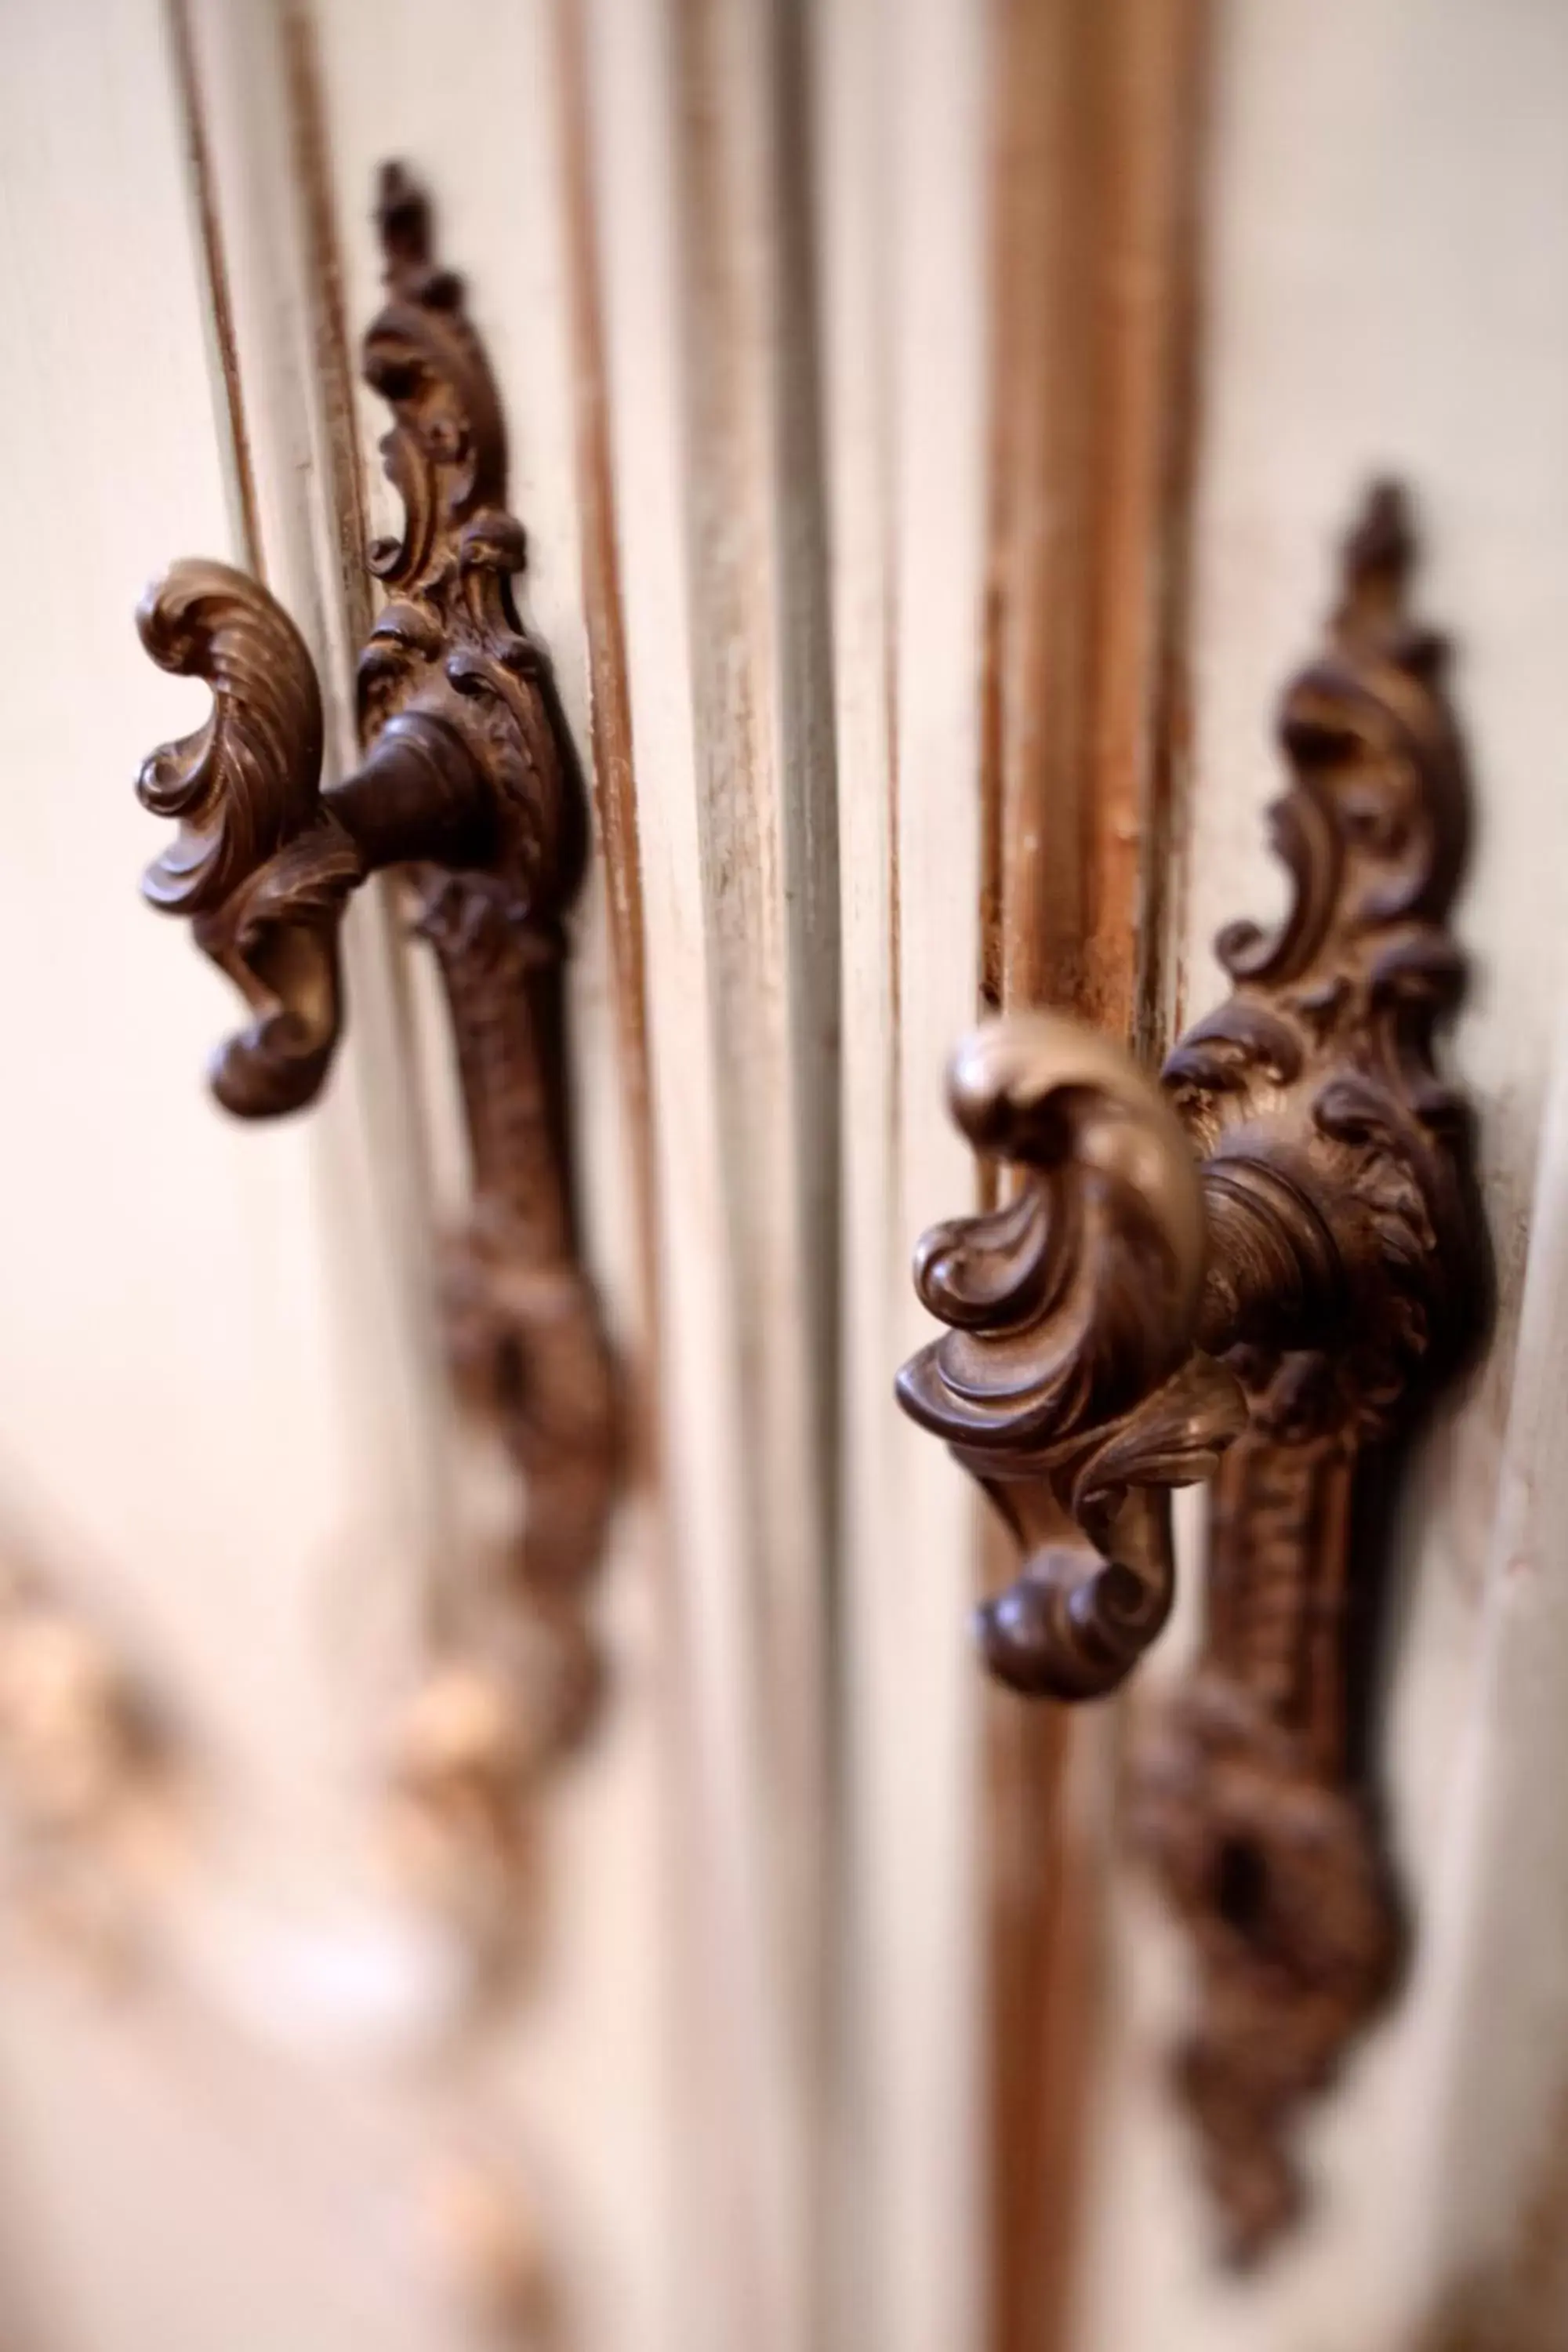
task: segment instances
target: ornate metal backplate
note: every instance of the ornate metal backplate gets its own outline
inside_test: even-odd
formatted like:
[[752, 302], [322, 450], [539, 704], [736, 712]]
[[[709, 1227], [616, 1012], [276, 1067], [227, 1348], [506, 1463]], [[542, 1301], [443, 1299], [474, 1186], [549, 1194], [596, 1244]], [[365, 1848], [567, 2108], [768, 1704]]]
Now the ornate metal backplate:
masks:
[[1442, 690], [1443, 645], [1407, 613], [1412, 542], [1402, 497], [1376, 490], [1349, 542], [1328, 647], [1287, 688], [1280, 732], [1293, 782], [1271, 816], [1294, 900], [1277, 935], [1233, 924], [1217, 943], [1235, 993], [1179, 1044], [1156, 1091], [1115, 1045], [1047, 1014], [1012, 1015], [974, 1034], [952, 1065], [954, 1114], [978, 1148], [1018, 1163], [1019, 1189], [1001, 1210], [935, 1229], [916, 1254], [920, 1296], [950, 1328], [902, 1370], [900, 1400], [980, 1477], [1026, 1549], [1021, 1575], [979, 1612], [982, 1651], [994, 1674], [1024, 1693], [1077, 1699], [1112, 1689], [1164, 1622], [1172, 1591], [1168, 1489], [1213, 1474], [1206, 1632], [1199, 1667], [1143, 1756], [1136, 1776], [1136, 1831], [1199, 1946], [1201, 2009], [1179, 2070], [1234, 2254], [1256, 2254], [1293, 2211], [1299, 2192], [1284, 2138], [1300, 2100], [1327, 2083], [1347, 2043], [1394, 1983], [1401, 1927], [1368, 1786], [1367, 1672], [1398, 1450], [1484, 1326], [1490, 1279], [1465, 1105], [1435, 1069], [1434, 1028], [1458, 1003], [1464, 968], [1446, 925], [1466, 850], [1466, 785], [1457, 732]]
[[196, 1789], [191, 1753], [151, 1675], [101, 1620], [69, 1596], [58, 1580], [18, 1556], [10, 1530], [0, 1528], [0, 1926], [74, 1963], [96, 1982], [122, 1986], [155, 1962], [163, 1898], [191, 1844]]
[[[1215, 943], [1236, 993], [1169, 1056], [1163, 1083], [1201, 1152], [1217, 1263], [1232, 1267], [1238, 1339], [1226, 1357], [1247, 1392], [1249, 1426], [1219, 1465], [1209, 1513], [1206, 1623], [1198, 1666], [1137, 1760], [1135, 1830], [1198, 1948], [1200, 2008], [1177, 2069], [1233, 2257], [1254, 2258], [1298, 2210], [1301, 2190], [1287, 2139], [1300, 2100], [1328, 2084], [1347, 2046], [1395, 1986], [1405, 1937], [1373, 1790], [1368, 1704], [1399, 1452], [1442, 1381], [1474, 1346], [1487, 1311], [1490, 1275], [1464, 1100], [1436, 1074], [1432, 1033], [1460, 1000], [1464, 966], [1447, 923], [1466, 853], [1468, 797], [1460, 745], [1442, 687], [1445, 648], [1407, 610], [1414, 546], [1402, 499], [1386, 488], [1374, 496], [1346, 549], [1342, 593], [1327, 649], [1288, 687], [1279, 720], [1292, 786], [1273, 812], [1274, 839], [1292, 877], [1292, 908], [1276, 935], [1236, 924]], [[1293, 1263], [1282, 1285], [1258, 1261], [1284, 1231]]]
[[309, 1103], [324, 1081], [342, 1022], [338, 930], [348, 898], [373, 871], [395, 867], [417, 930], [431, 942], [446, 985], [470, 1147], [473, 1213], [449, 1256], [446, 1291], [453, 1358], [464, 1387], [496, 1420], [526, 1485], [527, 1517], [509, 1569], [510, 1606], [475, 1594], [414, 1707], [395, 1775], [405, 1848], [443, 1872], [442, 1855], [467, 1856], [447, 1893], [470, 1905], [475, 1855], [515, 1861], [522, 1799], [587, 1721], [600, 1671], [584, 1612], [613, 1496], [619, 1440], [616, 1379], [576, 1234], [564, 1067], [563, 918], [582, 877], [588, 843], [584, 793], [544, 651], [520, 625], [510, 583], [526, 559], [523, 530], [506, 509], [507, 446], [497, 391], [457, 277], [433, 258], [426, 200], [395, 165], [384, 173], [378, 215], [387, 296], [364, 341], [364, 375], [394, 412], [382, 456], [406, 509], [402, 532], [368, 551], [387, 596], [358, 663], [362, 765], [347, 781], [321, 793], [322, 709], [310, 655], [289, 619], [258, 582], [214, 562], [182, 562], [146, 595], [138, 625], [155, 661], [209, 682], [215, 708], [197, 734], [153, 754], [138, 783], [143, 803], [181, 827], [144, 881], [153, 906], [192, 917], [198, 943], [240, 988], [252, 1019], [216, 1055], [212, 1082], [219, 1101], [240, 1117], [270, 1117]]

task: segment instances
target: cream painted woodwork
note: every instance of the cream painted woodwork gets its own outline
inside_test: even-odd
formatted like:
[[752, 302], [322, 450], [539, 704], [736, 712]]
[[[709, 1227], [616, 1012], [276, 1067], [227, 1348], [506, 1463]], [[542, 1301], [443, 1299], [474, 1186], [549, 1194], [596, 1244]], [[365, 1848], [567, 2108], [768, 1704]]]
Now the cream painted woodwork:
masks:
[[[1378, 0], [1352, 11], [1273, 0], [1226, 13], [1216, 66], [1206, 206], [1205, 415], [1194, 530], [1194, 770], [1185, 856], [1184, 1016], [1225, 992], [1209, 943], [1223, 919], [1275, 909], [1282, 886], [1257, 820], [1279, 769], [1265, 730], [1274, 691], [1304, 652], [1325, 598], [1325, 541], [1355, 484], [1395, 467], [1421, 501], [1421, 607], [1454, 641], [1453, 692], [1468, 740], [1478, 804], [1470, 877], [1454, 918], [1473, 976], [1448, 1050], [1479, 1112], [1482, 1183], [1498, 1261], [1499, 1314], [1487, 1363], [1426, 1443], [1406, 1516], [1380, 1739], [1394, 1849], [1415, 1919], [1414, 1969], [1399, 2003], [1357, 2050], [1304, 2138], [1318, 2198], [1307, 2224], [1255, 2278], [1235, 2284], [1214, 2269], [1186, 2152], [1158, 2074], [1180, 2000], [1180, 1952], [1131, 1876], [1117, 1909], [1105, 2100], [1099, 2120], [1080, 2340], [1087, 2352], [1315, 2352], [1331, 2344], [1365, 2352], [1541, 2352], [1568, 2338], [1563, 2068], [1568, 2065], [1568, 1850], [1560, 1823], [1564, 1558], [1552, 1508], [1563, 1449], [1562, 1334], [1563, 891], [1568, 811], [1557, 775], [1568, 723], [1568, 273], [1547, 260], [1568, 235], [1568, 13], [1551, 5]], [[1181, 1668], [1181, 1633], [1154, 1657], [1138, 1705]]]
[[[1568, 1845], [1556, 1797], [1568, 1714], [1562, 1481], [1568, 1036], [1568, 10], [1558, 0], [1218, 0], [1209, 13], [1196, 364], [1200, 383], [1184, 649], [1194, 724], [1164, 896], [1175, 1018], [1221, 991], [1209, 941], [1233, 915], [1268, 916], [1282, 889], [1264, 846], [1268, 711], [1313, 639], [1357, 490], [1376, 469], [1408, 480], [1429, 547], [1420, 593], [1456, 644], [1455, 695], [1468, 732], [1480, 812], [1458, 931], [1475, 963], [1453, 1055], [1479, 1109], [1500, 1315], [1487, 1366], [1426, 1446], [1402, 1559], [1383, 1723], [1393, 1834], [1419, 1923], [1415, 1971], [1309, 2132], [1311, 2218], [1256, 2280], [1217, 2271], [1182, 2129], [1162, 2084], [1183, 1956], [1147, 1890], [1120, 1859], [1112, 1805], [1093, 1816], [1110, 1889], [1076, 2231], [1076, 2293], [1028, 2345], [999, 2344], [990, 2317], [982, 1696], [963, 1622], [980, 1573], [976, 1507], [941, 1448], [895, 1412], [893, 1369], [926, 1334], [907, 1278], [928, 1223], [973, 1204], [976, 1175], [940, 1093], [946, 1052], [975, 1009], [987, 619], [996, 13], [970, 0], [11, 0], [0, 8], [0, 252], [4, 252], [12, 557], [5, 600], [0, 973], [8, 1007], [0, 1170], [0, 1571], [33, 1575], [166, 1709], [189, 1801], [143, 1884], [138, 1966], [106, 1975], [7, 1906], [0, 1879], [0, 2347], [4, 2352], [444, 2352], [534, 2341], [484, 2306], [486, 2216], [517, 2223], [558, 2274], [564, 2315], [551, 2352], [1555, 2352], [1567, 2338]], [[493, 1521], [498, 1469], [452, 1408], [430, 1285], [438, 1233], [461, 1211], [464, 1156], [441, 1008], [388, 896], [350, 916], [349, 1034], [324, 1100], [304, 1118], [246, 1129], [205, 1095], [201, 1068], [232, 1007], [180, 928], [142, 907], [136, 878], [161, 837], [130, 786], [153, 745], [196, 722], [203, 694], [145, 659], [131, 625], [142, 585], [174, 557], [200, 552], [258, 568], [294, 614], [324, 684], [331, 777], [353, 761], [353, 654], [370, 609], [358, 530], [397, 503], [379, 474], [380, 403], [356, 383], [356, 341], [378, 298], [377, 165], [396, 155], [427, 184], [442, 257], [463, 274], [509, 424], [511, 504], [529, 531], [525, 604], [595, 777], [596, 856], [574, 927], [572, 1049], [587, 1244], [647, 1439], [603, 1564], [613, 1690], [602, 1729], [548, 1800], [538, 1957], [517, 2001], [470, 2032], [463, 1949], [419, 1911], [385, 1865], [377, 1801], [396, 1716], [424, 1657], [429, 1600]], [[1184, 1513], [1184, 1621], [1142, 1675], [1133, 1710], [1154, 1703], [1190, 1643], [1201, 1513]]]

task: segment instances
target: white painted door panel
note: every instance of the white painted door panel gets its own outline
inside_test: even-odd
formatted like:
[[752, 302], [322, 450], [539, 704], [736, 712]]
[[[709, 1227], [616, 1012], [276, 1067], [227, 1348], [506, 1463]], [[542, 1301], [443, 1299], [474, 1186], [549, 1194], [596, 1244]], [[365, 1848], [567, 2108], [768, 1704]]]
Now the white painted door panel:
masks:
[[[0, 12], [0, 259], [5, 287], [11, 561], [1, 703], [0, 986], [9, 1010], [0, 1164], [0, 1570], [34, 1579], [166, 1706], [189, 1801], [142, 1890], [146, 1967], [100, 1982], [0, 1898], [0, 2336], [7, 2352], [443, 2352], [533, 2340], [483, 2309], [485, 2281], [536, 2231], [562, 2285], [563, 2324], [547, 2352], [978, 2352], [988, 2342], [984, 1788], [977, 1674], [963, 1624], [979, 1547], [972, 1494], [931, 1440], [900, 1421], [889, 1393], [919, 1339], [907, 1262], [916, 1234], [973, 1204], [975, 1173], [940, 1097], [942, 1060], [974, 1012], [996, 488], [989, 436], [994, 14], [963, 0], [23, 0]], [[1454, 641], [1480, 808], [1458, 928], [1476, 966], [1453, 1045], [1479, 1114], [1500, 1313], [1490, 1359], [1426, 1449], [1409, 1517], [1384, 1738], [1393, 1832], [1418, 1909], [1417, 1960], [1401, 2006], [1357, 2055], [1311, 2128], [1311, 2222], [1257, 2281], [1215, 2269], [1181, 2130], [1159, 2075], [1181, 1997], [1180, 1956], [1144, 1889], [1119, 1876], [1071, 2339], [1050, 2352], [1559, 2352], [1568, 2284], [1552, 2266], [1567, 2098], [1568, 1861], [1555, 1793], [1568, 1693], [1557, 1535], [1568, 871], [1568, 14], [1550, 0], [1220, 0], [1212, 13], [1193, 597], [1187, 625], [1196, 725], [1184, 833], [1169, 897], [1187, 1016], [1220, 994], [1208, 942], [1221, 920], [1268, 916], [1279, 880], [1260, 821], [1280, 679], [1313, 643], [1331, 548], [1357, 491], [1374, 471], [1407, 479], [1427, 545], [1421, 597]], [[204, 699], [145, 659], [131, 625], [143, 581], [182, 553], [256, 567], [311, 647], [328, 705], [330, 781], [353, 761], [352, 663], [370, 610], [363, 530], [395, 518], [375, 455], [382, 404], [355, 381], [357, 338], [379, 300], [374, 180], [399, 156], [426, 184], [502, 392], [510, 440], [510, 500], [529, 531], [524, 603], [594, 784], [595, 856], [574, 929], [572, 1058], [588, 1254], [626, 1369], [637, 1457], [603, 1569], [612, 1698], [547, 1808], [538, 1962], [519, 1999], [482, 2032], [446, 2033], [460, 2011], [463, 1958], [385, 1868], [378, 1810], [398, 1710], [424, 1661], [428, 1600], [480, 1539], [496, 1466], [458, 1425], [439, 1349], [433, 1251], [465, 1185], [460, 1119], [431, 976], [365, 893], [348, 937], [349, 1036], [325, 1099], [308, 1117], [245, 1129], [204, 1091], [202, 1066], [233, 1007], [181, 929], [139, 903], [160, 835], [131, 782], [153, 744], [197, 722]], [[1188, 1619], [1144, 1675], [1147, 1706], [1180, 1670]]]
[[[1252, 2281], [1217, 2273], [1185, 2141], [1159, 2075], [1180, 2002], [1179, 1953], [1137, 1885], [1126, 1887], [1114, 1970], [1116, 2024], [1100, 2145], [1082, 2344], [1097, 2352], [1314, 2352], [1559, 2343], [1568, 2320], [1561, 2267], [1548, 2252], [1532, 2317], [1516, 2284], [1532, 2227], [1547, 2247], [1563, 2100], [1562, 1711], [1544, 1698], [1560, 1660], [1561, 1549], [1542, 1511], [1563, 1445], [1563, 1391], [1551, 1358], [1561, 1213], [1561, 1137], [1542, 1118], [1560, 1073], [1568, 807], [1558, 779], [1568, 732], [1568, 274], [1560, 264], [1568, 231], [1568, 16], [1556, 6], [1373, 4], [1352, 12], [1273, 1], [1221, 13], [1208, 205], [1204, 432], [1196, 520], [1195, 782], [1187, 848], [1185, 1018], [1226, 992], [1209, 945], [1223, 920], [1275, 909], [1283, 891], [1259, 819], [1280, 772], [1267, 732], [1276, 691], [1311, 644], [1326, 602], [1331, 540], [1360, 485], [1395, 470], [1418, 501], [1421, 610], [1454, 639], [1453, 690], [1471, 750], [1477, 816], [1470, 877], [1454, 919], [1473, 975], [1448, 1050], [1479, 1112], [1482, 1183], [1498, 1259], [1499, 1316], [1487, 1362], [1426, 1445], [1407, 1517], [1381, 1747], [1395, 1854], [1415, 1913], [1413, 1977], [1310, 2122], [1304, 2145], [1319, 2196], [1308, 2223]], [[1180, 1638], [1152, 1662], [1142, 1704], [1180, 1669]]]
[[[153, 841], [129, 789], [141, 752], [200, 718], [199, 698], [152, 670], [130, 623], [143, 582], [178, 551], [244, 554], [174, 67], [158, 8], [123, 1], [6, 13], [0, 166], [14, 434], [5, 629], [15, 653], [5, 709], [4, 987], [13, 1006], [0, 1279], [0, 1496], [6, 1571], [36, 1574], [66, 1610], [100, 1630], [168, 1709], [191, 1778], [202, 1923], [153, 1962], [147, 1990], [96, 2000], [59, 1958], [12, 1941], [0, 2033], [16, 2291], [44, 2344], [113, 2347], [426, 2341], [375, 2252], [374, 2210], [398, 2194], [395, 2138], [268, 2043], [296, 2008], [277, 1980], [284, 1954], [296, 1949], [308, 1979], [354, 1941], [358, 1697], [385, 1673], [389, 1624], [374, 1593], [412, 1579], [403, 1334], [382, 1302], [352, 1078], [319, 1121], [247, 1135], [216, 1112], [199, 1072], [232, 1007], [187, 939], [149, 919], [134, 887]], [[243, 1997], [221, 1957], [244, 1927], [262, 2014], [243, 2034], [225, 2013]], [[340, 1672], [344, 1626], [354, 1629], [353, 1670]]]

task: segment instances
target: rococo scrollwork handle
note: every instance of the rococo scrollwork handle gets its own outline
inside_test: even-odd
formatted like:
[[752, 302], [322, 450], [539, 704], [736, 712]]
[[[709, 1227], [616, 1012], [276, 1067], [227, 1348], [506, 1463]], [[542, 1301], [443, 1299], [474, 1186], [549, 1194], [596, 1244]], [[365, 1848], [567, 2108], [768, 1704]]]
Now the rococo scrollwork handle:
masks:
[[[498, 1843], [517, 1787], [583, 1727], [597, 1675], [582, 1606], [613, 1497], [619, 1424], [612, 1362], [577, 1243], [564, 1070], [563, 919], [582, 877], [589, 841], [584, 789], [544, 649], [521, 626], [510, 583], [526, 558], [522, 529], [506, 509], [506, 443], [498, 394], [458, 278], [433, 259], [426, 201], [395, 165], [387, 167], [378, 205], [387, 296], [364, 341], [364, 373], [394, 413], [382, 456], [406, 511], [402, 535], [373, 545], [367, 562], [387, 594], [357, 665], [357, 710], [363, 758], [354, 774], [323, 792], [321, 699], [308, 649], [288, 616], [260, 583], [215, 562], [183, 561], [149, 591], [137, 616], [143, 644], [161, 667], [205, 679], [214, 707], [200, 730], [152, 754], [137, 782], [142, 803], [180, 827], [143, 881], [154, 908], [190, 918], [198, 944], [239, 988], [250, 1019], [216, 1055], [211, 1084], [224, 1107], [243, 1118], [270, 1118], [309, 1104], [325, 1079], [344, 1017], [338, 932], [348, 900], [371, 874], [394, 868], [445, 980], [470, 1144], [473, 1217], [448, 1265], [447, 1312], [456, 1367], [494, 1413], [527, 1484], [528, 1517], [510, 1571], [527, 1601], [526, 1632], [485, 1636], [483, 1675], [463, 1666], [441, 1688], [437, 1737], [422, 1706], [399, 1778], [405, 1801], [493, 1818]], [[492, 1675], [505, 1670], [529, 1719], [497, 1703]]]
[[1433, 1032], [1461, 994], [1463, 964], [1446, 925], [1467, 843], [1467, 790], [1459, 741], [1442, 686], [1444, 646], [1406, 608], [1414, 547], [1403, 496], [1388, 485], [1373, 492], [1344, 552], [1342, 594], [1324, 650], [1287, 688], [1279, 731], [1293, 779], [1271, 822], [1295, 896], [1276, 934], [1233, 923], [1216, 943], [1234, 993], [1176, 1045], [1157, 1088], [1116, 1045], [1051, 1015], [1014, 1013], [980, 1029], [958, 1050], [950, 1082], [955, 1117], [980, 1150], [1014, 1165], [1018, 1187], [995, 1212], [936, 1228], [919, 1244], [914, 1276], [922, 1301], [949, 1328], [902, 1369], [899, 1399], [981, 1480], [1025, 1548], [1020, 1576], [978, 1614], [989, 1669], [1023, 1693], [1080, 1699], [1112, 1690], [1159, 1632], [1172, 1598], [1168, 1489], [1212, 1475], [1205, 1633], [1198, 1665], [1138, 1761], [1133, 1808], [1138, 1834], [1200, 1948], [1204, 1996], [1179, 2071], [1233, 2254], [1245, 2260], [1268, 2243], [1300, 2200], [1285, 2128], [1395, 1979], [1402, 1928], [1368, 1782], [1365, 1655], [1384, 1563], [1391, 1475], [1424, 1410], [1485, 1328], [1490, 1272], [1465, 1104], [1436, 1072]]
[[199, 730], [151, 754], [136, 786], [145, 807], [179, 822], [178, 835], [145, 872], [143, 895], [158, 909], [192, 918], [198, 944], [237, 984], [255, 1016], [248, 1027], [218, 1049], [210, 1076], [219, 1102], [239, 1117], [268, 1117], [300, 1107], [319, 1090], [341, 1025], [336, 925], [348, 897], [368, 870], [362, 849], [321, 799], [323, 714], [310, 653], [285, 612], [258, 583], [224, 564], [190, 558], [176, 563], [146, 594], [136, 616], [143, 646], [163, 669], [202, 677], [213, 689], [213, 712]]

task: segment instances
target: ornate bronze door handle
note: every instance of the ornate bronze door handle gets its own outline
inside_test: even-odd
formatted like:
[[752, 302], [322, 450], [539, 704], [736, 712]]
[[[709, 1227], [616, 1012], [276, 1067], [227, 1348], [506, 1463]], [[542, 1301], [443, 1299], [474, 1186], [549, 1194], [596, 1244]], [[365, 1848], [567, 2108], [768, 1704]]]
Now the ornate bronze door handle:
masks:
[[[367, 561], [388, 595], [358, 662], [359, 770], [323, 793], [321, 700], [307, 647], [286, 614], [258, 582], [214, 562], [183, 561], [148, 592], [137, 616], [143, 644], [161, 667], [205, 679], [215, 705], [201, 730], [151, 755], [137, 783], [143, 804], [180, 827], [143, 882], [154, 908], [191, 918], [198, 944], [237, 985], [251, 1018], [216, 1055], [211, 1085], [223, 1106], [242, 1118], [269, 1118], [305, 1106], [323, 1085], [343, 1020], [337, 932], [347, 901], [370, 874], [394, 866], [406, 878], [417, 928], [435, 947], [448, 1001], [471, 1149], [473, 1219], [451, 1267], [448, 1315], [457, 1365], [495, 1412], [529, 1487], [528, 1522], [517, 1569], [534, 1625], [554, 1629], [547, 1727], [501, 1724], [485, 1692], [465, 1685], [442, 1698], [440, 1757], [411, 1756], [409, 1775], [457, 1779], [445, 1795], [461, 1811], [489, 1801], [480, 1782], [525, 1773], [584, 1719], [594, 1660], [578, 1611], [605, 1528], [618, 1447], [613, 1366], [576, 1240], [563, 1063], [563, 919], [583, 874], [589, 838], [583, 786], [544, 651], [519, 625], [509, 579], [524, 566], [524, 532], [505, 509], [507, 449], [497, 390], [455, 276], [432, 259], [426, 202], [394, 165], [384, 173], [379, 213], [388, 298], [365, 337], [363, 372], [394, 412], [383, 459], [406, 509], [402, 537], [373, 545]], [[531, 1654], [521, 1678], [542, 1680]]]
[[960, 1046], [949, 1079], [954, 1116], [979, 1150], [1018, 1163], [1019, 1187], [1000, 1209], [928, 1232], [914, 1262], [921, 1298], [951, 1329], [902, 1368], [899, 1400], [980, 1479], [1026, 1551], [1020, 1575], [979, 1612], [980, 1643], [990, 1671], [1020, 1692], [1079, 1700], [1114, 1689], [1164, 1623], [1173, 1592], [1167, 1491], [1212, 1475], [1206, 1630], [1201, 1663], [1138, 1775], [1138, 1825], [1203, 1951], [1206, 1996], [1182, 2073], [1237, 2253], [1253, 2252], [1286, 2218], [1297, 2192], [1279, 2139], [1289, 2107], [1326, 2079], [1348, 2033], [1384, 1995], [1396, 1965], [1397, 1917], [1363, 1792], [1355, 1671], [1375, 1597], [1393, 1453], [1484, 1325], [1490, 1276], [1465, 1105], [1435, 1074], [1433, 1029], [1459, 1000], [1464, 967], [1447, 927], [1468, 831], [1463, 760], [1441, 683], [1443, 645], [1406, 614], [1412, 545], [1401, 496], [1382, 488], [1350, 540], [1328, 646], [1287, 688], [1279, 733], [1294, 778], [1272, 821], [1295, 900], [1277, 935], [1234, 923], [1216, 942], [1235, 992], [1180, 1041], [1156, 1088], [1114, 1043], [1046, 1013], [1008, 1015]]

